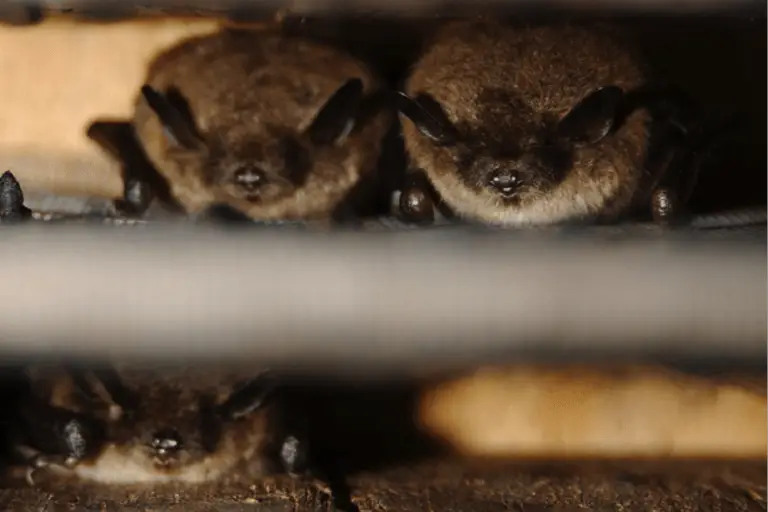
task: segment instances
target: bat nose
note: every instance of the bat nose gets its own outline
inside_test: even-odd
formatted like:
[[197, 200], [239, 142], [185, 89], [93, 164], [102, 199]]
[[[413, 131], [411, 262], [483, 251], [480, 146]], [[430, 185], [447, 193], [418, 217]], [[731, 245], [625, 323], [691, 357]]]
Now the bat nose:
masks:
[[497, 193], [506, 198], [514, 196], [517, 192], [522, 182], [520, 175], [517, 171], [511, 170], [498, 170], [491, 173], [488, 179], [488, 186]]
[[174, 428], [164, 428], [155, 432], [152, 437], [151, 444], [152, 447], [158, 456], [163, 457], [172, 456], [181, 449], [182, 441], [180, 434]]

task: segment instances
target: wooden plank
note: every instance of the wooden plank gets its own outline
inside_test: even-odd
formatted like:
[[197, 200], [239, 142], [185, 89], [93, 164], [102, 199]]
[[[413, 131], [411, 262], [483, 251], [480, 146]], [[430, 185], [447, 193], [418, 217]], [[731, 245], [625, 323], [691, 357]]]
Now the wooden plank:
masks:
[[122, 194], [122, 182], [117, 164], [107, 157], [84, 133], [91, 121], [100, 117], [124, 118], [130, 114], [135, 95], [143, 80], [147, 62], [160, 50], [186, 37], [214, 31], [219, 25], [219, 21], [202, 19], [135, 21], [106, 24], [80, 24], [52, 18], [38, 25], [27, 27], [0, 26], [0, 68], [4, 77], [0, 84], [0, 96], [3, 100], [0, 110], [0, 167], [12, 170], [26, 191], [45, 191], [59, 194], [90, 195], [113, 198]]

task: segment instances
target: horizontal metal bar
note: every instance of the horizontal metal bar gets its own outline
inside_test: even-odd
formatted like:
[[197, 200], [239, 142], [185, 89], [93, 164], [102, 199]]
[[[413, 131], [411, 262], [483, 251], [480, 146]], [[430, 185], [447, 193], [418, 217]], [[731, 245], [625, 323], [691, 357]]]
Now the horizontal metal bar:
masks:
[[3, 229], [0, 250], [0, 352], [4, 358], [38, 356], [96, 358], [113, 356], [170, 359], [256, 361], [272, 365], [327, 365], [346, 370], [410, 370], [534, 357], [578, 359], [600, 355], [689, 359], [734, 357], [764, 363], [766, 347], [766, 264], [765, 235], [698, 239], [683, 235], [614, 239], [586, 229], [576, 233], [541, 231], [475, 234], [456, 230], [432, 230], [416, 232], [314, 234], [272, 231], [227, 232], [156, 225], [127, 230], [81, 226], [28, 226]]

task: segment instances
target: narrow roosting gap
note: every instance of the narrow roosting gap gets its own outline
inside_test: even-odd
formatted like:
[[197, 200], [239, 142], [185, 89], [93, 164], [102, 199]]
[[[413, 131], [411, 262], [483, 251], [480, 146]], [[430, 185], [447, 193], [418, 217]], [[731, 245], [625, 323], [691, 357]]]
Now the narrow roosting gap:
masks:
[[[167, 7], [132, 13], [140, 18], [123, 13], [109, 23], [93, 23], [92, 14], [75, 11], [54, 13], [32, 27], [2, 27], [0, 35], [7, 53], [9, 73], [16, 78], [4, 85], [3, 96], [8, 99], [0, 141], [4, 161], [36, 204], [51, 205], [37, 198], [50, 194], [118, 198], [122, 191], [119, 165], [85, 134], [95, 118], [120, 118], [129, 115], [147, 61], [162, 48], [191, 35], [210, 32], [220, 24], [255, 29], [268, 23], [271, 17], [261, 10], [240, 12], [196, 9], [182, 17], [171, 16]], [[751, 16], [751, 12], [732, 15], [706, 16], [663, 14], [645, 15], [613, 14], [608, 20], [634, 39], [658, 76], [679, 87], [698, 104], [709, 121], [730, 122], [726, 136], [699, 174], [689, 208], [701, 213], [764, 205], [766, 155], [762, 148], [767, 132], [763, 121], [765, 76], [754, 72], [766, 51], [764, 18]], [[336, 17], [329, 13], [306, 15], [283, 13], [281, 20], [286, 32], [330, 43], [370, 63], [384, 76], [387, 87], [400, 88], [423, 45], [442, 20], [365, 14]], [[397, 188], [404, 165], [396, 135], [385, 151], [382, 189]], [[598, 13], [565, 14], [550, 10], [543, 13], [501, 14], [495, 16], [545, 20], [606, 18]], [[31, 67], [27, 63], [51, 57], [51, 65]], [[107, 49], [120, 47], [119, 65]], [[48, 85], [54, 80], [58, 86], [52, 90]], [[383, 213], [383, 200], [377, 209]]]
[[[335, 484], [336, 494], [348, 487], [359, 510], [398, 509], [501, 510], [502, 505], [555, 511], [579, 505], [600, 509], [618, 503], [630, 510], [645, 510], [651, 503], [658, 510], [696, 510], [702, 507], [720, 507], [724, 510], [751, 510], [765, 502], [765, 461], [738, 455], [731, 460], [721, 455], [759, 452], [765, 426], [765, 375], [697, 378], [651, 369], [628, 371], [561, 367], [555, 373], [517, 366], [495, 371], [461, 372], [409, 382], [346, 382], [321, 376], [310, 379], [293, 376], [286, 388], [293, 407], [302, 412], [314, 455], [344, 476], [344, 484]], [[6, 472], [0, 502], [8, 510], [22, 509], [42, 500], [55, 509], [66, 504], [76, 510], [149, 508], [200, 510], [222, 507], [233, 510], [325, 510], [329, 503], [325, 491], [280, 476], [266, 480], [241, 475], [201, 484], [97, 484], [39, 471], [33, 488]], [[133, 384], [160, 398], [178, 368], [170, 367]], [[19, 405], [13, 375], [5, 370], [3, 384], [4, 419], [12, 418]], [[168, 409], [160, 416], [181, 418], [179, 404], [166, 394], [168, 401], [145, 403]], [[641, 428], [647, 440], [635, 445], [640, 458], [623, 451]], [[558, 428], [565, 437], [537, 443], [533, 430], [545, 435]], [[657, 436], [659, 443], [679, 446], [674, 456], [653, 456], [668, 449], [653, 445]], [[579, 455], [579, 446], [589, 445], [597, 456]], [[205, 374], [217, 371], [213, 366], [202, 366]], [[506, 448], [528, 454], [511, 456]], [[188, 425], [178, 424], [179, 431], [187, 432]], [[686, 444], [701, 456], [685, 451]], [[741, 448], [728, 442], [743, 441]], [[159, 400], [145, 395], [140, 400]]]

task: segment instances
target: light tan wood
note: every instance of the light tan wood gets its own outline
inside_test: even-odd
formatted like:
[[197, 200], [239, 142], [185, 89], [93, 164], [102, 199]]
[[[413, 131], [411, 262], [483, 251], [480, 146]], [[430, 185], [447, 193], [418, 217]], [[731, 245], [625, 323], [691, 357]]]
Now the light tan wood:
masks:
[[420, 421], [427, 430], [446, 440], [459, 452], [468, 456], [515, 457], [729, 457], [766, 458], [768, 434], [765, 383], [758, 389], [711, 381], [649, 368], [637, 368], [616, 372], [604, 373], [584, 368], [561, 370], [522, 367], [502, 369], [485, 369], [468, 376], [439, 385], [424, 394], [420, 406]]
[[147, 63], [160, 50], [186, 37], [216, 31], [221, 21], [203, 19], [132, 21], [108, 24], [89, 24], [53, 18], [39, 25], [28, 27], [0, 26], [0, 69], [3, 78], [0, 83], [0, 168], [12, 170], [26, 190], [75, 195], [92, 195], [110, 198], [117, 197], [123, 192], [118, 166], [84, 135], [90, 122], [101, 117], [125, 118], [130, 115], [136, 92], [143, 81]]

